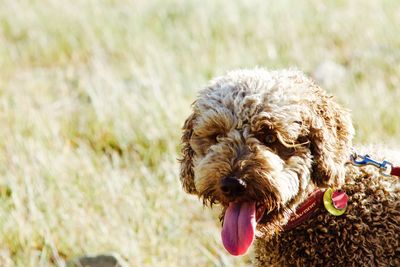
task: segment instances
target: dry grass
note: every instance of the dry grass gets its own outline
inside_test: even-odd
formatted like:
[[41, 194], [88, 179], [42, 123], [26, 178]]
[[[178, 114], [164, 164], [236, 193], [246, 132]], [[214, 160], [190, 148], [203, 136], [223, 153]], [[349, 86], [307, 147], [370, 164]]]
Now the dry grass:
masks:
[[346, 74], [326, 88], [352, 110], [359, 142], [383, 142], [394, 145], [400, 134], [400, 64], [400, 4], [396, 1], [293, 1], [238, 1], [234, 3], [218, 1], [58, 1], [24, 1], [2, 0], [0, 13], [0, 266], [64, 266], [64, 260], [78, 255], [111, 252], [118, 254], [130, 266], [242, 266], [249, 263], [249, 257], [233, 258], [222, 249], [216, 213], [203, 208], [195, 198], [183, 194], [178, 181], [178, 158], [180, 129], [198, 89], [210, 78], [233, 68], [261, 66], [273, 69], [291, 66], [313, 73], [322, 62], [331, 61], [341, 65]]

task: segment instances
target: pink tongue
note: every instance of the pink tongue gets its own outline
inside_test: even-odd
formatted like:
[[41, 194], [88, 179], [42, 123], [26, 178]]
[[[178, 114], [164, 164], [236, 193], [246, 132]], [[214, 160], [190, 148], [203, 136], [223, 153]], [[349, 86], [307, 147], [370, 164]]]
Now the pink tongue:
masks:
[[233, 203], [231, 202], [225, 213], [223, 227], [221, 234], [223, 244], [226, 250], [231, 254], [235, 256], [241, 255], [245, 254], [252, 243], [253, 242], [256, 225], [256, 207], [255, 202]]

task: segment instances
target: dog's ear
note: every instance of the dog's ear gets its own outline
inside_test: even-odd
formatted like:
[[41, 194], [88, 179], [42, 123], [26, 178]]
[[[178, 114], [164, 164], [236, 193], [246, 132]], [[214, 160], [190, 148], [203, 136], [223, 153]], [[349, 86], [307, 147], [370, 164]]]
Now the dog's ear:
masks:
[[313, 168], [312, 179], [315, 184], [319, 186], [338, 185], [344, 183], [345, 173], [345, 164], [349, 159], [351, 151], [352, 141], [354, 131], [349, 112], [338, 105], [330, 96], [326, 96], [321, 89], [319, 100], [313, 106], [310, 127], [310, 138], [311, 152], [313, 156]]
[[186, 120], [183, 126], [183, 131], [181, 140], [182, 142], [182, 147], [181, 151], [182, 157], [179, 161], [180, 163], [180, 179], [184, 190], [188, 193], [193, 194], [197, 193], [194, 182], [193, 161], [194, 152], [190, 144], [190, 140], [193, 133], [193, 124], [197, 115], [193, 112]]

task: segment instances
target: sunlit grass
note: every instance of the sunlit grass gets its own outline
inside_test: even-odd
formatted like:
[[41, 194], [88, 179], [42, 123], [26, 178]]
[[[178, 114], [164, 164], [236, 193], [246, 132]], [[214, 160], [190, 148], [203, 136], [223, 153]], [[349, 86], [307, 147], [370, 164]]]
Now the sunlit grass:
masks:
[[84, 254], [116, 253], [130, 266], [242, 266], [249, 263], [249, 257], [235, 258], [228, 255], [221, 246], [217, 213], [201, 207], [200, 202], [182, 192], [178, 177], [178, 159], [180, 129], [198, 90], [212, 77], [234, 68], [260, 66], [272, 69], [295, 66], [312, 75], [322, 62], [332, 61], [345, 70], [345, 77], [325, 87], [352, 111], [357, 132], [356, 141], [395, 144], [400, 134], [400, 64], [400, 6], [397, 1], [276, 1], [238, 1], [234, 3], [215, 1], [21, 1], [4, 0], [0, 12], [0, 203], [0, 266], [63, 266], [65, 260]]

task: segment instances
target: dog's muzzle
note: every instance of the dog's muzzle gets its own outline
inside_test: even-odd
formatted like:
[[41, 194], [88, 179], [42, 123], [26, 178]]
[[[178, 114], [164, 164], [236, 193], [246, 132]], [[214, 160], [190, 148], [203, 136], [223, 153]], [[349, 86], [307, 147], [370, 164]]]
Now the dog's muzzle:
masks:
[[240, 179], [233, 177], [227, 177], [222, 179], [220, 187], [221, 190], [226, 197], [237, 197], [241, 195], [245, 192], [246, 188], [246, 182], [241, 179]]

